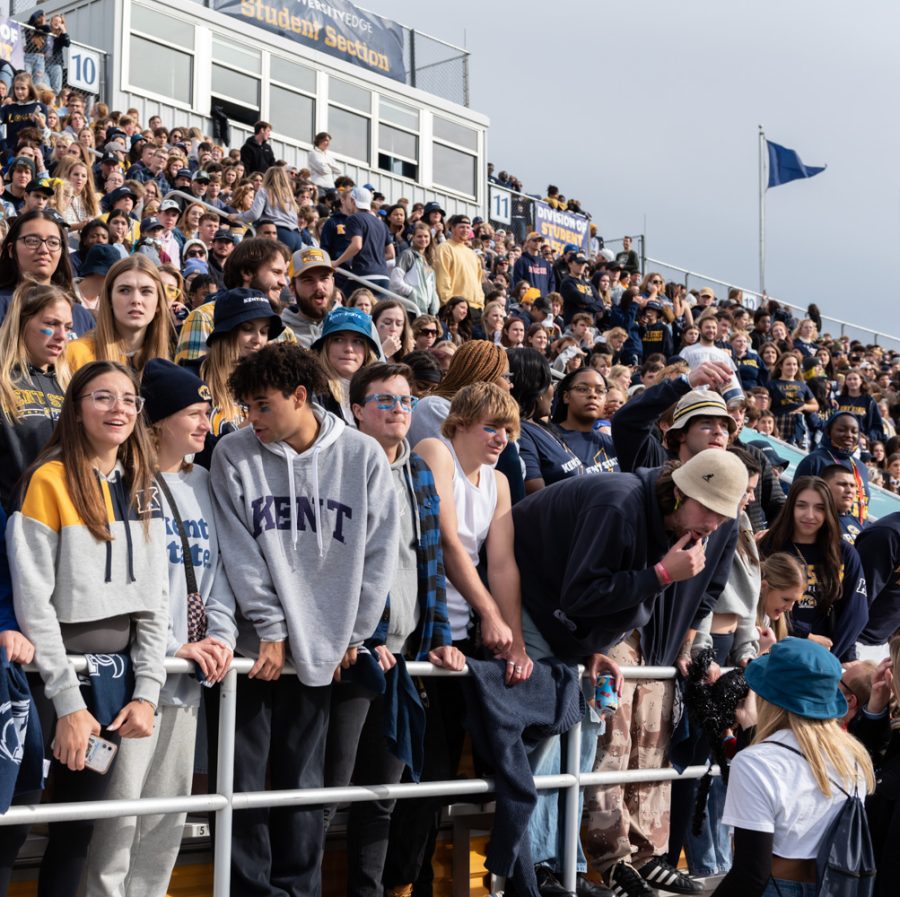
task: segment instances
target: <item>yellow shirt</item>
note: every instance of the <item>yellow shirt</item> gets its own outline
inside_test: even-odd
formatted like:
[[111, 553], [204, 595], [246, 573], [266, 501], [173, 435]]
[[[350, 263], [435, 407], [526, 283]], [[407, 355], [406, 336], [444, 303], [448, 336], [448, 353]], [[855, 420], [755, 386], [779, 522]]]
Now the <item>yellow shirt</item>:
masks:
[[484, 308], [484, 294], [482, 286], [484, 271], [479, 257], [464, 243], [457, 243], [452, 240], [446, 240], [436, 248], [434, 263], [436, 287], [442, 307], [454, 296], [461, 296], [466, 299], [470, 306], [479, 309]]

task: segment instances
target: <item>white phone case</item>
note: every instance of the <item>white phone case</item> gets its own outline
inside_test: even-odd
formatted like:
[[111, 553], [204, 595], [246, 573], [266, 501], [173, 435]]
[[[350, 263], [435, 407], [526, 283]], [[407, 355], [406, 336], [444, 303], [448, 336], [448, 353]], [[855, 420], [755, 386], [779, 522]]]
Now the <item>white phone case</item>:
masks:
[[117, 746], [109, 741], [92, 735], [89, 739], [85, 761], [85, 767], [101, 774], [107, 773], [117, 752]]

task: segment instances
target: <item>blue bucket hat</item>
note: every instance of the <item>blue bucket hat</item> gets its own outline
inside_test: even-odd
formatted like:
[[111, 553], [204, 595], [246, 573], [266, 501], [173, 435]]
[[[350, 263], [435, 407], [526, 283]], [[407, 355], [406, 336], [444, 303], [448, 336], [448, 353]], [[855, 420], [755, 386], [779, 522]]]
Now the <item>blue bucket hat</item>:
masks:
[[847, 702], [839, 688], [843, 671], [839, 660], [824, 647], [810, 640], [791, 637], [773, 645], [768, 654], [752, 661], [745, 670], [745, 678], [751, 689], [768, 702], [802, 717], [814, 719], [830, 719], [843, 717], [848, 711]]
[[116, 246], [98, 243], [89, 248], [81, 265], [79, 271], [80, 276], [85, 277], [92, 275], [106, 275], [111, 267], [117, 263], [122, 257]]
[[365, 312], [353, 307], [339, 307], [330, 312], [325, 319], [321, 336], [311, 345], [311, 349], [318, 350], [330, 335], [340, 332], [354, 332], [366, 337], [375, 353], [380, 354], [380, 347], [372, 337], [372, 320]]
[[271, 304], [265, 294], [258, 290], [245, 288], [234, 288], [216, 293], [214, 309], [214, 328], [207, 339], [207, 346], [211, 346], [216, 339], [234, 330], [243, 323], [264, 318], [269, 319], [269, 340], [275, 339], [284, 329], [284, 324], [281, 318], [272, 308]]

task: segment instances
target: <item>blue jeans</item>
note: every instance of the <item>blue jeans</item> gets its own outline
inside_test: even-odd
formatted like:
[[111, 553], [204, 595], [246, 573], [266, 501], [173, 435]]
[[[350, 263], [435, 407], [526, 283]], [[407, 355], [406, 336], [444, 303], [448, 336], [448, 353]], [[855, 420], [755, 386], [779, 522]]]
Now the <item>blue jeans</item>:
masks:
[[722, 824], [721, 819], [724, 808], [726, 789], [722, 777], [717, 777], [712, 780], [706, 807], [706, 814], [699, 836], [690, 831], [685, 841], [684, 848], [691, 874], [703, 877], [727, 873], [732, 865], [732, 853], [730, 835], [730, 827]]
[[278, 240], [282, 243], [286, 245], [292, 254], [303, 247], [299, 229], [291, 229], [280, 226], [276, 226]]
[[24, 70], [31, 75], [35, 84], [43, 84], [45, 81], [45, 57], [42, 51], [41, 53], [24, 53]]
[[[560, 794], [555, 790], [538, 790], [536, 803], [529, 822], [528, 833], [532, 859], [535, 864], [546, 864], [557, 872], [561, 872], [563, 851], [561, 839], [562, 829], [559, 823], [559, 804]], [[560, 773], [562, 762], [561, 736], [552, 736], [533, 746], [529, 753], [529, 761], [534, 775], [552, 775]], [[602, 732], [602, 721], [592, 708], [588, 708], [581, 727], [581, 745], [580, 772], [590, 772], [593, 767], [599, 737]], [[555, 655], [524, 608], [522, 614], [522, 627], [527, 651], [533, 661]], [[582, 873], [587, 871], [587, 861], [579, 838], [577, 849], [577, 870]], [[579, 820], [583, 810], [583, 788], [579, 794]], [[593, 698], [588, 684], [585, 696]]]
[[762, 897], [816, 897], [816, 883], [799, 882], [778, 879], [776, 888], [775, 880], [770, 878]]
[[62, 89], [63, 83], [63, 69], [62, 65], [56, 64], [51, 64], [46, 66], [46, 73], [52, 91], [58, 96]]

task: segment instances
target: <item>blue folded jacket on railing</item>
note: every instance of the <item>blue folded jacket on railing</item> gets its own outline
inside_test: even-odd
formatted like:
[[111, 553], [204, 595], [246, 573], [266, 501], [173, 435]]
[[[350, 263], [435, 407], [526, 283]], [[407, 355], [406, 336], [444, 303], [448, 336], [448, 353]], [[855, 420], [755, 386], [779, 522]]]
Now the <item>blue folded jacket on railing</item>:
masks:
[[414, 782], [420, 782], [424, 761], [425, 711], [416, 688], [407, 670], [405, 660], [399, 655], [395, 655], [396, 665], [386, 673], [381, 669], [376, 656], [366, 646], [359, 650], [356, 664], [341, 672], [342, 681], [352, 682], [384, 697], [384, 733], [391, 754], [405, 763]]
[[5, 649], [0, 648], [0, 813], [6, 813], [15, 794], [43, 789], [43, 772], [44, 760], [41, 728], [26, 676], [20, 665], [8, 661]]
[[531, 677], [511, 688], [505, 684], [506, 664], [503, 660], [481, 661], [466, 659], [472, 677], [462, 680], [467, 706], [465, 722], [477, 754], [492, 763], [495, 780], [496, 810], [485, 866], [492, 872], [513, 879], [518, 894], [539, 897], [527, 834], [528, 822], [537, 797], [525, 744], [568, 731], [584, 717], [585, 705], [577, 668], [550, 657], [536, 661]]

